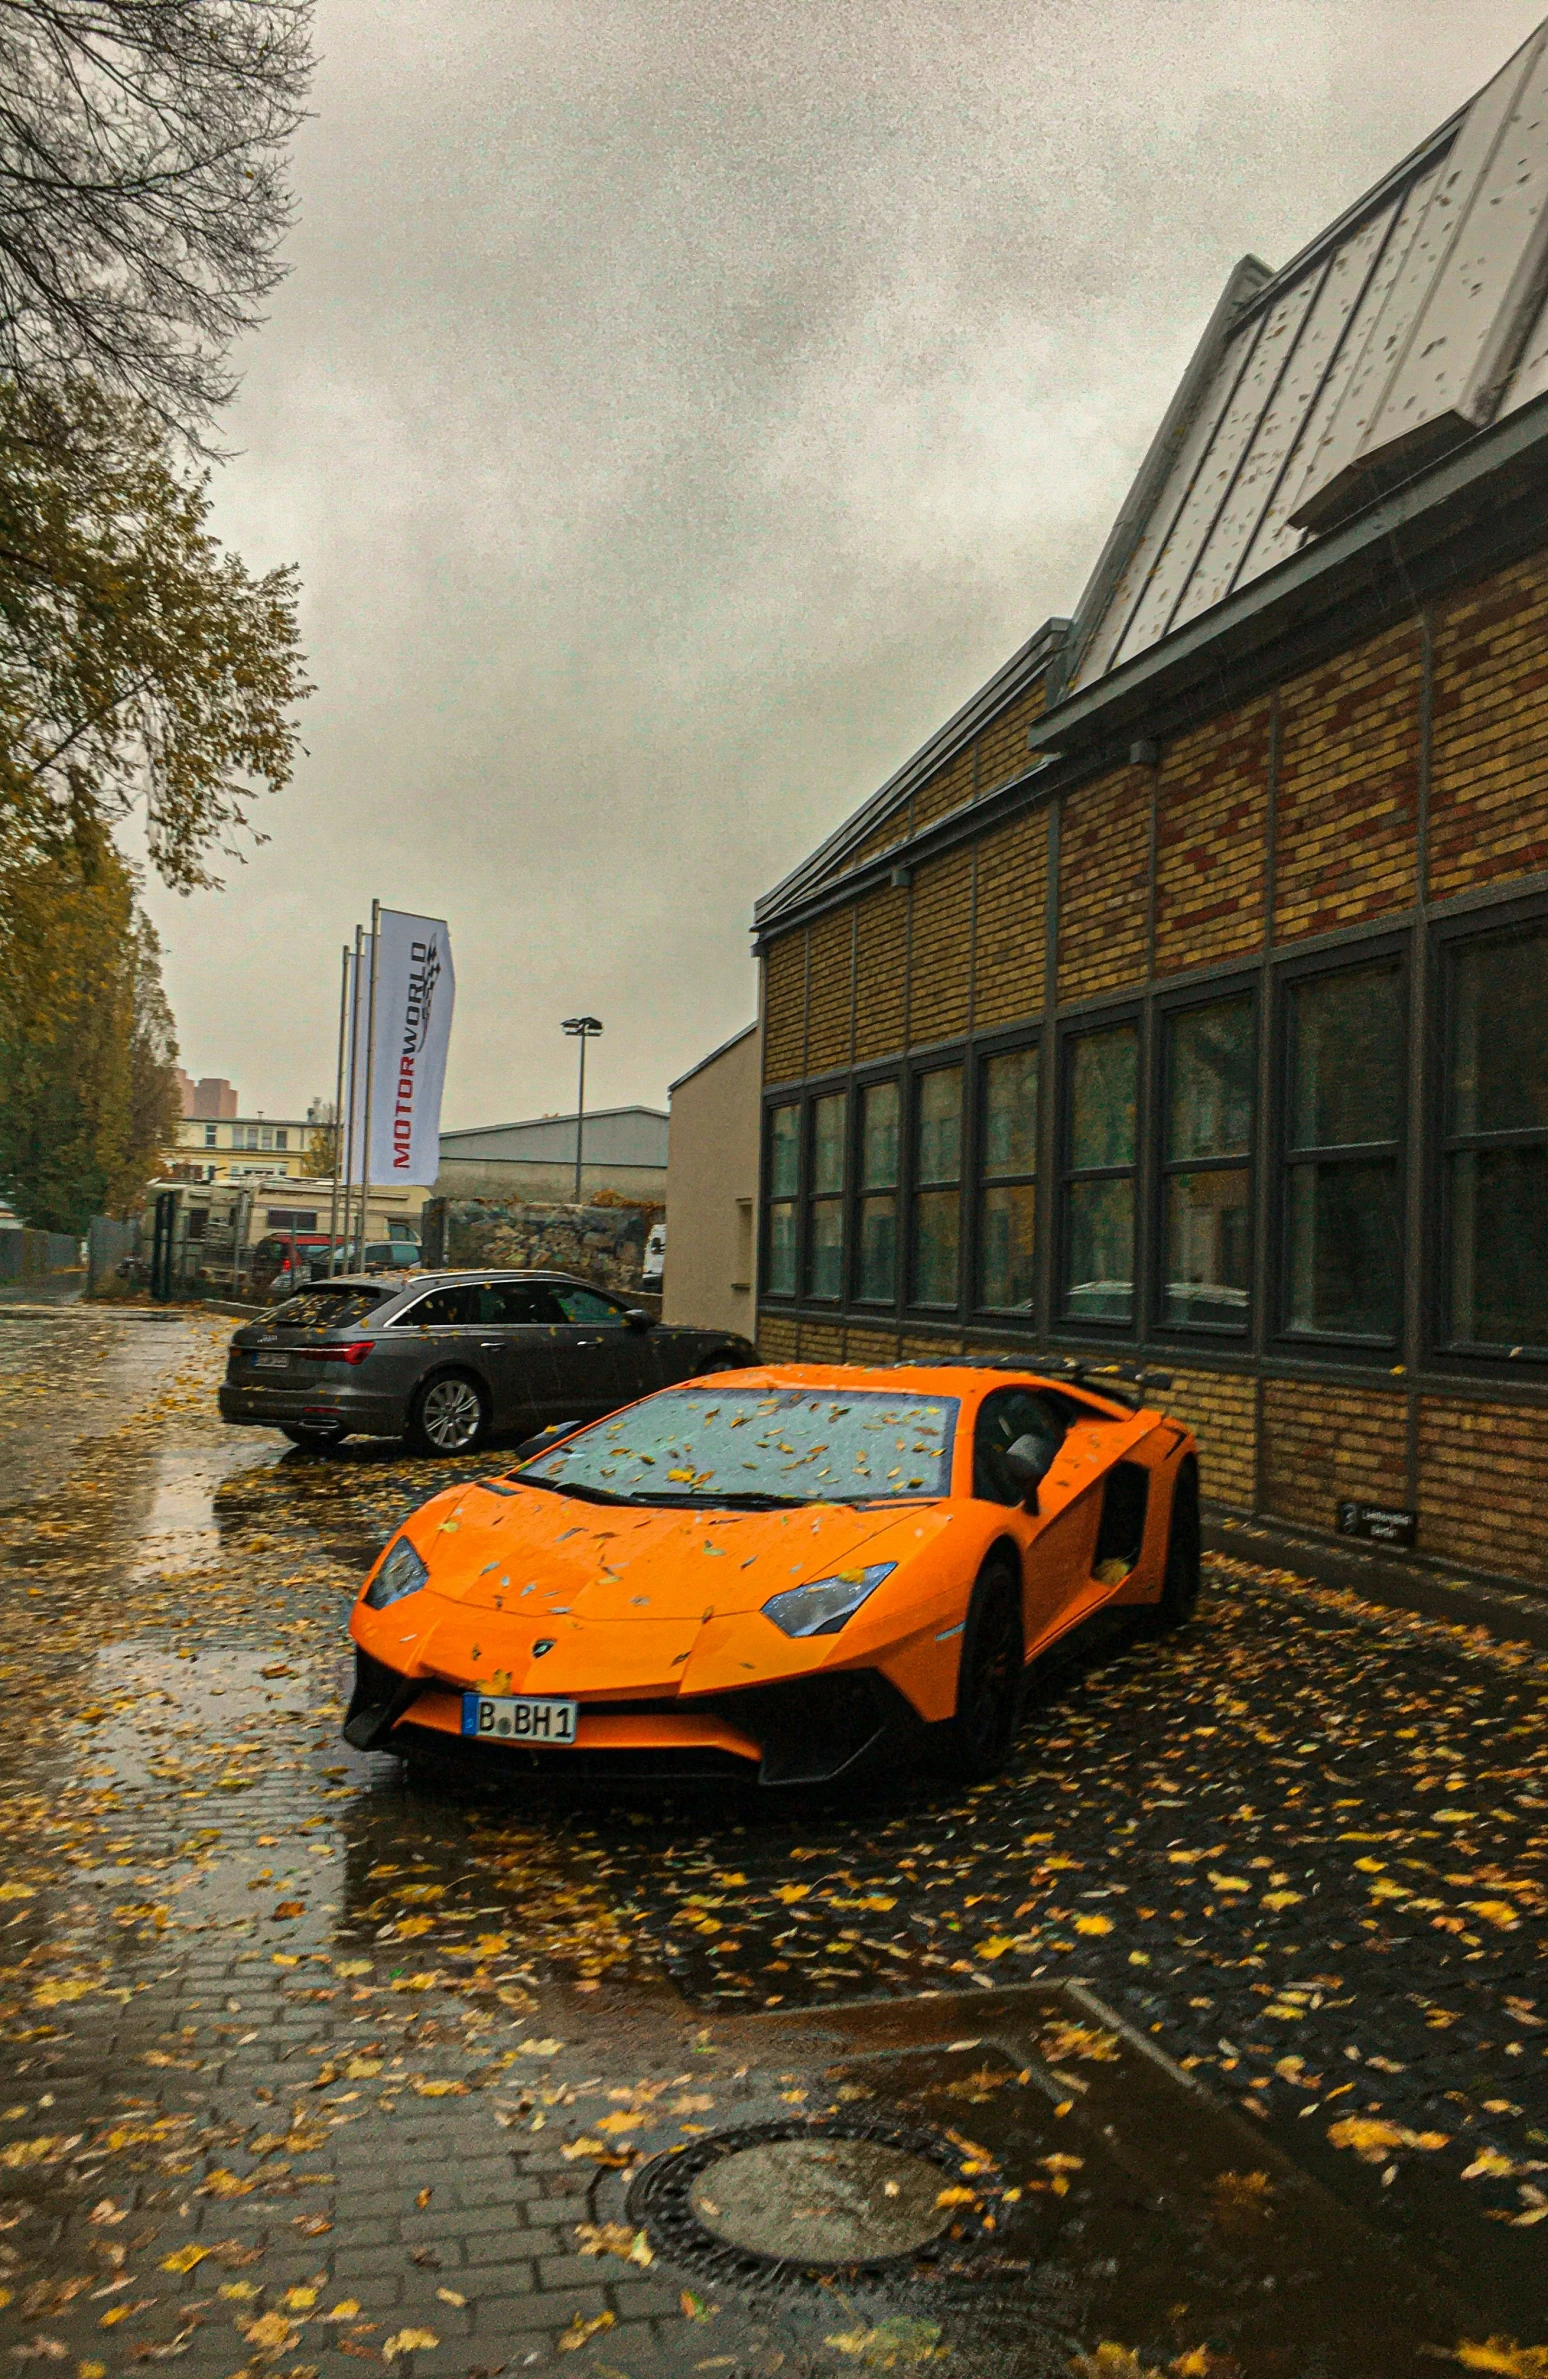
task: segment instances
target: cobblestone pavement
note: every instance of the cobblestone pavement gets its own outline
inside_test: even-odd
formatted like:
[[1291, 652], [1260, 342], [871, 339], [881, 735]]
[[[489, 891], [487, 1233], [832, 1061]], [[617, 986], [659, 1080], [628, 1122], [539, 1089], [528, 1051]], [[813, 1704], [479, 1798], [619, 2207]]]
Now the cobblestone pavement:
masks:
[[[843, 2372], [938, 2362], [945, 2373], [1187, 2379], [1432, 2371], [1433, 2365], [1548, 2372], [1548, 1989], [1544, 1989], [1545, 1661], [1527, 1648], [1391, 1612], [1246, 1564], [1216, 1561], [1198, 1626], [1169, 1643], [1114, 1640], [1045, 1684], [1006, 1780], [967, 1794], [921, 1779], [846, 1805], [536, 1796], [419, 1780], [341, 1745], [345, 1610], [365, 1564], [401, 1515], [456, 1472], [367, 1446], [323, 1462], [213, 1421], [212, 1391], [231, 1324], [212, 1315], [162, 1327], [75, 1312], [0, 1326], [0, 1677], [8, 1689], [0, 1894], [0, 2286], [5, 2353], [100, 2379], [165, 2359], [200, 2374], [346, 2372], [349, 2357], [421, 2376], [554, 2367], [629, 2375]], [[959, 2158], [962, 2248], [850, 2288], [760, 2287], [722, 2262], [650, 2248], [633, 2193], [662, 2149], [693, 2151], [728, 2126], [818, 2116], [925, 2126]], [[1101, 2178], [1148, 2086], [1139, 2040], [1209, 2085], [1208, 2099], [1176, 2089], [1175, 2139], [1213, 2174], [1172, 2269], [1146, 2284], [1114, 2225], [1161, 2204], [1148, 2182]], [[844, 2008], [882, 2000], [934, 2045], [923, 2067], [863, 2060]], [[1320, 2204], [1370, 2287], [1334, 2279], [1305, 2239]], [[1036, 1994], [1074, 1975], [1101, 2003], [1058, 2018]]]

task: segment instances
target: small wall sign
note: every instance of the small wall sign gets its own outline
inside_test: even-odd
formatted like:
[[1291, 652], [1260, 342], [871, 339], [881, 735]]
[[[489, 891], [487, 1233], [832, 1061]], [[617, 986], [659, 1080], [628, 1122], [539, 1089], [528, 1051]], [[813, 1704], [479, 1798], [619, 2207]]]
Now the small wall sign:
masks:
[[1417, 1544], [1418, 1511], [1396, 1507], [1369, 1505], [1346, 1499], [1337, 1505], [1336, 1525], [1338, 1533], [1404, 1551], [1415, 1551]]

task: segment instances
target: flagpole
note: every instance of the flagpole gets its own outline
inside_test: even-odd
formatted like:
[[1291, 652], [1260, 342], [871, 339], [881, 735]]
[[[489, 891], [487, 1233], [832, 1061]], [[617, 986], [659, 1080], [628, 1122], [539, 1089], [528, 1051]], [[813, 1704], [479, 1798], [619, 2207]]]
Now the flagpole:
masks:
[[349, 953], [347, 945], [341, 947], [341, 982], [334, 1115], [335, 1143], [331, 1173], [329, 1249], [327, 1275], [331, 1280], [334, 1274], [337, 1230], [339, 1175], [343, 1151], [343, 1094], [345, 1039], [349, 978]]
[[374, 1028], [377, 982], [377, 960], [381, 903], [373, 898], [371, 920], [371, 951], [367, 1019], [365, 1093], [364, 1104], [361, 1193], [360, 1266], [365, 1269], [368, 1232], [368, 1198], [369, 1194], [372, 1081], [374, 1070]]
[[343, 1248], [346, 1270], [352, 1226], [353, 1190], [357, 1140], [356, 1129], [360, 993], [363, 929], [357, 922], [354, 932], [354, 948], [350, 974], [348, 1083], [343, 1155], [344, 1165], [343, 1190]]

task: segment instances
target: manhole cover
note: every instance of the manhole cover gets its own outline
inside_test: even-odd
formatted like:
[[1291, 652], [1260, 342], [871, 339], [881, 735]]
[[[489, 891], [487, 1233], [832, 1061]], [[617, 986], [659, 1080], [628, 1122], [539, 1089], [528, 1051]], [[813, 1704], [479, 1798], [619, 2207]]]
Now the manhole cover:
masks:
[[898, 2148], [860, 2139], [808, 2138], [769, 2142], [733, 2153], [699, 2175], [689, 2194], [694, 2212], [715, 2237], [744, 2251], [773, 2259], [789, 2256], [804, 2263], [853, 2264], [911, 2254], [949, 2226], [952, 2210], [938, 2205], [944, 2178], [940, 2167]]
[[963, 2169], [983, 2170], [950, 2140], [927, 2129], [878, 2117], [771, 2122], [705, 2138], [643, 2167], [628, 2192], [628, 2213], [646, 2228], [658, 2251], [723, 2278], [855, 2272], [930, 2252], [949, 2230], [956, 2240], [979, 2230], [999, 2193], [997, 2177], [986, 2175], [964, 2190]]

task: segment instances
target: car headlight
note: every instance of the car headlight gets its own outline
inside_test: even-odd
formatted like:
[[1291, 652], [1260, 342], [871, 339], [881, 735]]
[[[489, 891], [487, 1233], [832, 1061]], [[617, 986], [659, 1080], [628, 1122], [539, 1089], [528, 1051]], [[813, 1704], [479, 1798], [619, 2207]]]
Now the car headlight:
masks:
[[427, 1583], [429, 1574], [427, 1565], [407, 1538], [399, 1536], [364, 1592], [364, 1600], [368, 1607], [379, 1610], [419, 1590]]
[[789, 1637], [806, 1637], [837, 1632], [897, 1566], [893, 1561], [849, 1570], [778, 1594], [761, 1607], [764, 1614]]

